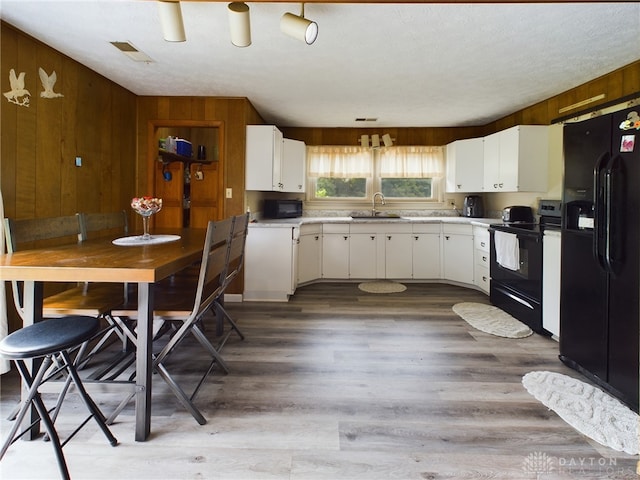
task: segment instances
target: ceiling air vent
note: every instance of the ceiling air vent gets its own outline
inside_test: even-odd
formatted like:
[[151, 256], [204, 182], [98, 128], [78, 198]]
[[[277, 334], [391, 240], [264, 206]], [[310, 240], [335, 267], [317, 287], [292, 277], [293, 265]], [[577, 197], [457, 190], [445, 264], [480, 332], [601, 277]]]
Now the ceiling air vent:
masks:
[[144, 62], [149, 63], [154, 61], [150, 57], [143, 52], [140, 51], [129, 42], [109, 42], [114, 46], [130, 58], [135, 61], [140, 62]]
[[358, 117], [354, 120], [357, 122], [375, 122], [379, 119], [375, 118]]

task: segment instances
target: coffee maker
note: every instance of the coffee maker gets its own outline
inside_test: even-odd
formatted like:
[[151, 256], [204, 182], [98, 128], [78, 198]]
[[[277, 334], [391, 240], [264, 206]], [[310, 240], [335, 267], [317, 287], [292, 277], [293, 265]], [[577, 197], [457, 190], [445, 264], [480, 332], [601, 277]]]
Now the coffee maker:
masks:
[[464, 197], [463, 216], [466, 217], [480, 218], [484, 216], [484, 210], [482, 197], [479, 195], [469, 195]]

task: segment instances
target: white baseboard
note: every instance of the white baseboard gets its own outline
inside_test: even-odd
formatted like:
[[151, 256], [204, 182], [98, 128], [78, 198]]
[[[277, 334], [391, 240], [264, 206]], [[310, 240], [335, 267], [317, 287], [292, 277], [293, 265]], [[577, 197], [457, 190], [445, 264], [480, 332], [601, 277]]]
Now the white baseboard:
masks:
[[243, 295], [241, 294], [226, 294], [225, 292], [224, 296], [224, 300], [225, 302], [236, 303], [242, 303], [243, 301]]

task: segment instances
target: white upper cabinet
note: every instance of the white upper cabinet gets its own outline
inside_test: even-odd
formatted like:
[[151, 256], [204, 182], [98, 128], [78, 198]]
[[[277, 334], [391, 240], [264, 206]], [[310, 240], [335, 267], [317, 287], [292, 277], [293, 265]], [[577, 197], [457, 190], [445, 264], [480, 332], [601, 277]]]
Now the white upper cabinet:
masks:
[[306, 165], [306, 146], [304, 142], [285, 138], [283, 141], [283, 150], [281, 174], [282, 191], [288, 192], [305, 193]]
[[248, 125], [246, 129], [246, 190], [271, 191], [283, 191], [283, 185], [281, 179], [282, 153], [283, 147], [283, 134], [275, 126], [267, 125]]
[[483, 144], [483, 138], [473, 138], [471, 139], [458, 140], [447, 145], [446, 152], [446, 192], [456, 192], [460, 193], [479, 192], [483, 192], [483, 175], [484, 171], [483, 164], [484, 151]]
[[520, 191], [547, 192], [547, 180], [549, 149], [549, 130], [547, 126], [520, 125], [484, 137], [484, 192], [516, 192]]
[[305, 189], [306, 155], [306, 147], [304, 142], [288, 139], [284, 139], [282, 134], [277, 127], [270, 125], [249, 125], [246, 129], [246, 190], [269, 191], [304, 193]]

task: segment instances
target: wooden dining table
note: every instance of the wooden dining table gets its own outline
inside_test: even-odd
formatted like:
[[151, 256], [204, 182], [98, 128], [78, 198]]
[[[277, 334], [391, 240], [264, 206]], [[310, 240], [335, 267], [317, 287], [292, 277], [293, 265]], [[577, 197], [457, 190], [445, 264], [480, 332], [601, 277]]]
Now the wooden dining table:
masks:
[[0, 255], [0, 280], [7, 281], [17, 280], [24, 282], [24, 326], [42, 320], [44, 282], [92, 282], [137, 283], [138, 307], [135, 392], [135, 441], [146, 441], [151, 431], [152, 378], [152, 327], [154, 299], [154, 284], [191, 265], [201, 259], [206, 229], [182, 229], [164, 229], [152, 232], [152, 236], [163, 234], [180, 236], [179, 240], [157, 244], [138, 244], [122, 246], [112, 244], [115, 237], [105, 237], [72, 244], [25, 250], [9, 254]]

